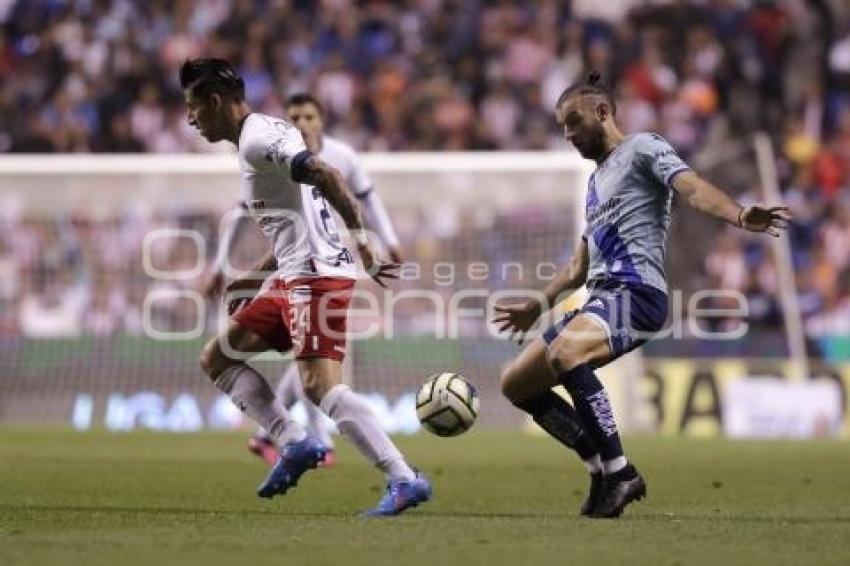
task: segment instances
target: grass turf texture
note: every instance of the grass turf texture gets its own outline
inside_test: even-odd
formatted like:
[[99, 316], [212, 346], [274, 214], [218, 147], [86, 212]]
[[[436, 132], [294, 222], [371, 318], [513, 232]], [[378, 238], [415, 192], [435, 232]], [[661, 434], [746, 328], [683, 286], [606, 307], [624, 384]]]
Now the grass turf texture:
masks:
[[228, 434], [181, 435], [78, 433], [65, 431], [0, 429], [0, 564], [148, 565], [233, 564], [406, 564], [515, 565], [544, 564], [847, 564], [850, 559], [850, 449], [835, 440], [801, 443], [639, 438], [626, 438], [626, 446], [649, 482], [649, 499], [630, 507], [620, 520], [594, 521], [576, 516], [586, 488], [586, 474], [575, 459], [550, 440], [513, 433], [475, 432], [450, 440], [423, 435], [398, 439], [401, 447], [434, 481], [436, 499], [397, 519], [362, 520], [355, 513], [376, 503], [384, 488], [379, 474], [363, 463], [343, 440], [336, 468], [308, 473], [294, 492], [271, 501], [259, 500], [253, 491], [267, 469], [245, 450], [245, 435]]

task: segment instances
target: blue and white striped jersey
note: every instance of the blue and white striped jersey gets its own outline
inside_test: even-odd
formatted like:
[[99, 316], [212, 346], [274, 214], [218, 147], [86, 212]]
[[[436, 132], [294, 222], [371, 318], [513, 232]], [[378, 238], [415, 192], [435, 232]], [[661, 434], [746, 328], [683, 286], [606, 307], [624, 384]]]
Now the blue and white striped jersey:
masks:
[[611, 280], [648, 285], [667, 293], [667, 286], [664, 269], [665, 243], [670, 217], [671, 197], [671, 182], [676, 175], [690, 168], [661, 136], [649, 133], [638, 133], [625, 138], [598, 167], [589, 180], [586, 204], [587, 225], [583, 237], [587, 241], [590, 261], [587, 279], [589, 286], [593, 287], [603, 280]]

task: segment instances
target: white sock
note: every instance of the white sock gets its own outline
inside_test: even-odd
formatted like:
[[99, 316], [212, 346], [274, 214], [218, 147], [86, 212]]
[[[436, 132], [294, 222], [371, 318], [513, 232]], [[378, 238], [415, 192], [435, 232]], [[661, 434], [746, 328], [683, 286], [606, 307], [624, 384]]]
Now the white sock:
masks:
[[307, 418], [306, 431], [308, 435], [317, 439], [326, 447], [330, 449], [334, 449], [334, 443], [324, 423], [325, 416], [321, 411], [304, 393], [299, 371], [297, 365], [293, 363], [285, 370], [277, 384], [276, 394], [284, 409], [288, 411], [300, 400], [305, 409]]
[[301, 387], [300, 374], [296, 363], [291, 363], [282, 374], [277, 384], [275, 394], [285, 409], [290, 410], [304, 395], [302, 385]]
[[321, 410], [335, 421], [341, 434], [345, 435], [369, 461], [383, 471], [387, 479], [409, 481], [415, 479], [415, 473], [409, 466], [382, 427], [366, 402], [346, 385], [341, 384], [335, 386], [325, 395], [320, 404]]
[[623, 456], [619, 456], [611, 460], [603, 461], [602, 464], [603, 469], [603, 473], [607, 475], [617, 472], [626, 467], [627, 463], [627, 459]]
[[583, 461], [590, 474], [603, 473], [604, 467], [600, 456], [601, 455], [597, 454], [589, 459]]
[[234, 404], [245, 414], [260, 426], [281, 446], [290, 441], [301, 441], [307, 436], [302, 426], [292, 419], [275, 400], [275, 396], [268, 383], [259, 373], [244, 364], [239, 364], [225, 369], [214, 381], [215, 385], [223, 392], [229, 395]]

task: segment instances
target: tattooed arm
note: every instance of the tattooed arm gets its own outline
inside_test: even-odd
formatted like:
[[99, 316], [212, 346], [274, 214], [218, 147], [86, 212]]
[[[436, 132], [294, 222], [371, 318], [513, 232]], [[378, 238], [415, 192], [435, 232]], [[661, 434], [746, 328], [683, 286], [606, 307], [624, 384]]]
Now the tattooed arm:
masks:
[[340, 215], [348, 229], [353, 232], [365, 230], [361, 210], [348, 185], [337, 169], [333, 167], [315, 155], [311, 155], [301, 162], [297, 170], [293, 169], [293, 178], [299, 182], [315, 186], [322, 191], [323, 196]]
[[293, 179], [299, 182], [312, 185], [319, 189], [325, 198], [340, 215], [346, 226], [350, 230], [357, 245], [357, 249], [367, 273], [382, 287], [386, 286], [383, 279], [395, 279], [398, 275], [393, 271], [399, 267], [395, 264], [383, 263], [377, 259], [369, 243], [364, 226], [361, 210], [348, 185], [337, 169], [331, 166], [317, 156], [310, 154], [304, 159], [299, 161], [292, 171]]

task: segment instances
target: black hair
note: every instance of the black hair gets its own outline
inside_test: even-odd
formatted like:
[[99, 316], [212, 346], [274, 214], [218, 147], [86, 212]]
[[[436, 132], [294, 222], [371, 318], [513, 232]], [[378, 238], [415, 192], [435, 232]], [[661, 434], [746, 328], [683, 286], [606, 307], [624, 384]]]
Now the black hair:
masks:
[[611, 108], [612, 115], [616, 115], [616, 103], [610, 89], [602, 80], [601, 74], [597, 71], [593, 69], [588, 75], [584, 82], [577, 83], [565, 89], [560, 96], [556, 104], [556, 108], [560, 107], [566, 101], [573, 96], [590, 95], [600, 96], [604, 98]]
[[323, 106], [317, 98], [311, 94], [303, 92], [301, 92], [290, 95], [286, 101], [285, 107], [296, 105], [311, 104], [316, 107], [320, 116], [324, 117], [325, 113]]
[[179, 75], [180, 84], [183, 89], [192, 89], [192, 94], [204, 100], [214, 93], [238, 101], [244, 100], [244, 82], [242, 78], [229, 62], [223, 59], [215, 58], [198, 58], [185, 61], [180, 68]]

